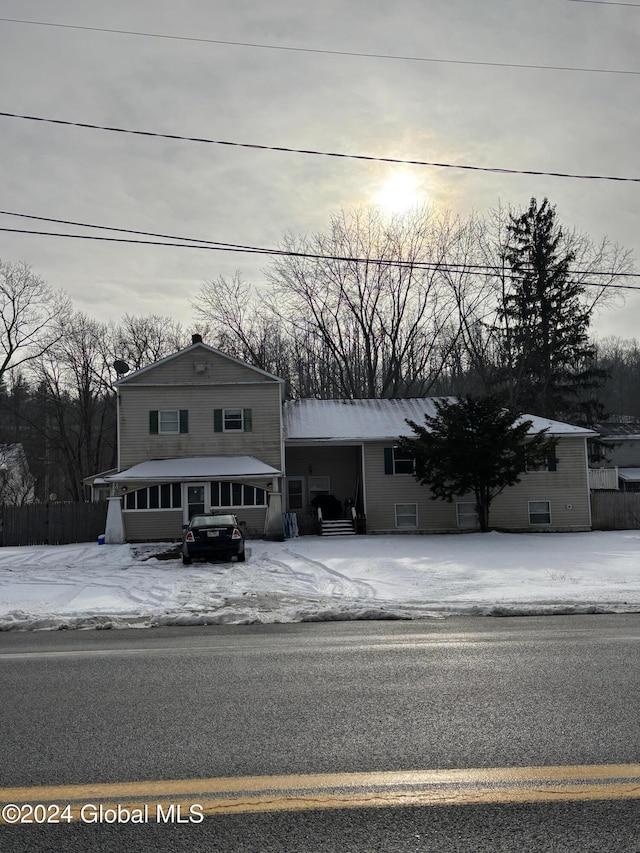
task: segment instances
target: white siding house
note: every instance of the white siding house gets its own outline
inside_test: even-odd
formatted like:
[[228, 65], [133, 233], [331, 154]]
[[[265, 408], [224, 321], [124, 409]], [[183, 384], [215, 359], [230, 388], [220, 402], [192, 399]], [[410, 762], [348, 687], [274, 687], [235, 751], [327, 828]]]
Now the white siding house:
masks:
[[[235, 512], [250, 535], [280, 538], [283, 534], [283, 511], [296, 512], [301, 532], [317, 532], [317, 504], [332, 495], [334, 505], [349, 519], [356, 515], [355, 529], [372, 533], [409, 532], [456, 532], [478, 528], [473, 498], [463, 495], [452, 503], [431, 500], [429, 489], [414, 480], [411, 460], [404, 459], [397, 446], [398, 437], [413, 435], [406, 419], [421, 423], [436, 412], [433, 398], [390, 400], [284, 400], [283, 381], [197, 340], [190, 346], [118, 381], [118, 469], [99, 478], [112, 488], [107, 529], [111, 541], [176, 539], [192, 513], [211, 508]], [[583, 428], [526, 415], [533, 433], [543, 429], [558, 439], [554, 463], [548, 470], [523, 473], [521, 482], [501, 494], [492, 504], [491, 526], [517, 531], [580, 531], [591, 527], [586, 440], [596, 434]]]

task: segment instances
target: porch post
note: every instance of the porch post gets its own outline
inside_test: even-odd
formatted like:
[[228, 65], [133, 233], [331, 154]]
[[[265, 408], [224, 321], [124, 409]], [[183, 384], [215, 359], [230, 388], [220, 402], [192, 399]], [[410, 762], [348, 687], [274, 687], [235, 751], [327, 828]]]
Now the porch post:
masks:
[[105, 536], [105, 544], [123, 544], [125, 541], [124, 528], [122, 514], [122, 497], [112, 496], [107, 499], [108, 503]]
[[282, 503], [282, 496], [280, 490], [280, 479], [276, 478], [273, 483], [265, 519], [265, 539], [275, 541], [284, 541], [284, 529]]

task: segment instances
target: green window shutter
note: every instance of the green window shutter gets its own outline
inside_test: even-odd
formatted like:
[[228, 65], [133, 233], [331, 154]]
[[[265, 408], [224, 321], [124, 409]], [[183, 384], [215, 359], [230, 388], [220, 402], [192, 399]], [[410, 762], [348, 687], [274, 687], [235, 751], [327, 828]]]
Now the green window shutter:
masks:
[[179, 410], [179, 430], [181, 434], [189, 433], [188, 414], [188, 410]]
[[384, 450], [384, 474], [394, 474], [393, 457], [393, 447], [385, 447]]
[[158, 434], [158, 410], [149, 410], [149, 430], [150, 434]]
[[557, 460], [555, 455], [555, 451], [556, 450], [552, 449], [549, 454], [547, 460], [547, 471], [557, 471]]
[[214, 409], [214, 432], [223, 432], [223, 409]]
[[243, 410], [244, 414], [243, 421], [244, 419], [244, 431], [248, 432], [252, 431], [252, 411], [250, 408], [246, 408]]

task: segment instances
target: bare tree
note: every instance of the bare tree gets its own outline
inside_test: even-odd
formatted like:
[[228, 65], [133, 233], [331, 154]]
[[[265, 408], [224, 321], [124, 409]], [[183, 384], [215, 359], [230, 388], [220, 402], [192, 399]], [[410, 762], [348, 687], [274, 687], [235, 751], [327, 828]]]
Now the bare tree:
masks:
[[471, 277], [466, 262], [448, 266], [450, 256], [467, 256], [470, 250], [470, 225], [446, 214], [438, 216], [429, 207], [389, 219], [376, 208], [371, 208], [334, 215], [327, 232], [306, 237], [286, 236], [280, 251], [264, 274], [271, 287], [258, 293], [237, 276], [231, 281], [219, 279], [204, 286], [194, 307], [198, 316], [216, 328], [220, 343], [248, 360], [287, 379], [293, 396], [344, 397], [385, 397], [426, 395], [444, 368], [460, 335], [458, 312], [468, 309], [472, 300], [466, 286]]
[[169, 318], [154, 314], [141, 316], [125, 314], [119, 323], [112, 326], [111, 332], [112, 342], [112, 356], [127, 363], [132, 370], [136, 370], [176, 351], [186, 345], [189, 336], [180, 323]]
[[56, 343], [45, 352], [34, 366], [44, 416], [39, 425], [45, 436], [47, 477], [52, 480], [51, 472], [59, 468], [55, 481], [61, 483], [66, 497], [79, 502], [84, 498], [83, 478], [115, 465], [115, 409], [114, 396], [111, 392], [112, 370], [108, 357], [108, 327], [78, 311], [60, 319]]
[[53, 291], [45, 281], [33, 273], [32, 269], [27, 263], [8, 263], [0, 260], [0, 386], [4, 381], [9, 370], [37, 359], [55, 343], [59, 332], [55, 327], [55, 318], [69, 309], [68, 298], [63, 294]]

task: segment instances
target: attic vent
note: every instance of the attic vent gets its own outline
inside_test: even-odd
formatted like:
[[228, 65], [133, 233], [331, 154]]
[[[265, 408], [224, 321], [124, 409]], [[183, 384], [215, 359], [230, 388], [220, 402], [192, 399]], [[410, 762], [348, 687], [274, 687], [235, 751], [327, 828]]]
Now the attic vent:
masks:
[[194, 368], [196, 373], [204, 373], [206, 370], [206, 365], [205, 363], [200, 361], [196, 361], [195, 363], [194, 361]]
[[192, 335], [192, 344], [200, 343], [204, 342], [201, 335], [196, 333]]

